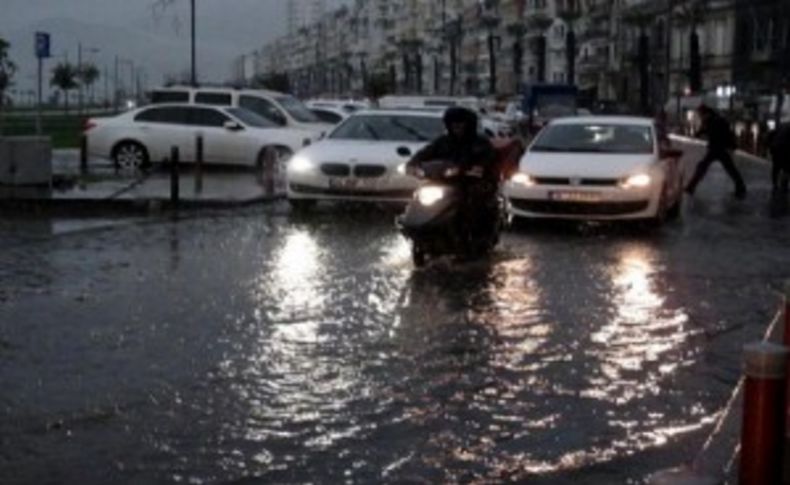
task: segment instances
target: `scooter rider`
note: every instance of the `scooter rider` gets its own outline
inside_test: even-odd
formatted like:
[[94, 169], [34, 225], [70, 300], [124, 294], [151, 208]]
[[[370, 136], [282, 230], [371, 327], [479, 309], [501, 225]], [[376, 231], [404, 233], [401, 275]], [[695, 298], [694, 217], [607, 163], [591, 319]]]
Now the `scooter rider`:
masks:
[[495, 204], [498, 184], [497, 157], [496, 151], [489, 140], [478, 133], [478, 117], [476, 113], [468, 109], [460, 107], [451, 107], [445, 113], [443, 119], [447, 132], [415, 154], [407, 164], [407, 173], [415, 175], [421, 163], [438, 160], [444, 160], [457, 164], [460, 170], [469, 176], [462, 177], [466, 203], [464, 209], [465, 219], [475, 227], [486, 219], [487, 208]]
[[493, 146], [489, 140], [477, 132], [478, 118], [476, 113], [468, 109], [460, 107], [450, 107], [445, 113], [443, 119], [447, 132], [432, 142], [414, 155], [407, 165], [407, 171], [413, 174], [422, 162], [437, 160], [446, 160], [458, 164], [460, 169], [473, 169], [476, 165], [483, 168], [482, 178], [489, 179], [496, 178], [495, 170], [496, 154]]

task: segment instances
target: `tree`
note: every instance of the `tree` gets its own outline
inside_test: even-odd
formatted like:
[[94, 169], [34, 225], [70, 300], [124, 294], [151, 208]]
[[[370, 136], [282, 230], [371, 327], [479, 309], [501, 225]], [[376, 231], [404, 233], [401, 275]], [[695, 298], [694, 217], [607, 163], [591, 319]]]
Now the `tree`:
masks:
[[92, 86], [100, 77], [100, 72], [96, 65], [89, 63], [83, 63], [79, 68], [77, 72], [77, 77], [80, 84], [88, 89], [90, 93], [90, 102], [93, 103], [93, 93]]
[[10, 44], [4, 39], [0, 37], [0, 136], [3, 132], [3, 111], [6, 94], [6, 90], [12, 85], [12, 79], [17, 69], [15, 64], [10, 60], [9, 53]]
[[382, 70], [372, 73], [369, 77], [366, 89], [366, 96], [373, 100], [377, 100], [383, 96], [393, 92], [395, 87], [390, 73]]
[[274, 73], [272, 74], [257, 74], [251, 81], [251, 87], [256, 88], [260, 88], [287, 93], [291, 92], [290, 80], [288, 75], [284, 73]]
[[78, 69], [73, 65], [67, 62], [62, 62], [54, 67], [52, 73], [52, 77], [49, 84], [63, 91], [64, 99], [65, 112], [68, 113], [68, 92], [78, 87], [77, 76], [78, 78]]

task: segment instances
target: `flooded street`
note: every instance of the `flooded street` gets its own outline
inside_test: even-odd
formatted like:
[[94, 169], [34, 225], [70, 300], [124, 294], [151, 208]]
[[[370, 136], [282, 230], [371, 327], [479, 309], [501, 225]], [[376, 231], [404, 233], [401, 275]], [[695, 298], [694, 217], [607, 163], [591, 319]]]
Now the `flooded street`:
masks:
[[53, 235], [51, 224], [12, 231], [8, 221], [0, 245], [0, 473], [1, 483], [422, 483], [524, 481], [531, 483], [639, 483], [647, 474], [694, 459], [739, 377], [742, 344], [761, 337], [777, 306], [776, 290], [788, 273], [788, 220], [770, 217], [762, 179], [744, 204], [728, 199], [725, 175], [717, 170], [687, 207], [683, 221], [652, 232], [637, 227], [546, 223], [517, 225], [491, 260], [465, 264], [441, 261], [419, 272], [412, 266], [408, 244], [394, 229], [392, 212], [330, 205], [296, 219], [284, 205], [221, 212], [173, 221], [158, 219]]

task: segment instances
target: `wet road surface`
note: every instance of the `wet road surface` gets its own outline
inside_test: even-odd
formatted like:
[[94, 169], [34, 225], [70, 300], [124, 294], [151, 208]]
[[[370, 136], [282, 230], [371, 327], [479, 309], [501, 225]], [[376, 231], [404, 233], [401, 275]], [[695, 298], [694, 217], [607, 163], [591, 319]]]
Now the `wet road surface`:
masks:
[[739, 377], [741, 345], [761, 336], [775, 309], [777, 288], [788, 274], [788, 220], [769, 199], [766, 169], [745, 164], [752, 192], [746, 202], [733, 201], [723, 170], [715, 169], [686, 208], [683, 221], [649, 233], [637, 227], [541, 223], [516, 226], [492, 260], [461, 265], [442, 262], [417, 272], [412, 266], [407, 243], [393, 229], [391, 213], [350, 206], [327, 206], [308, 216], [293, 218], [284, 205], [222, 212], [174, 221], [159, 219], [54, 235], [51, 221], [3, 221], [0, 248], [0, 483], [416, 483], [526, 481], [530, 483], [639, 483], [646, 474], [693, 459]]

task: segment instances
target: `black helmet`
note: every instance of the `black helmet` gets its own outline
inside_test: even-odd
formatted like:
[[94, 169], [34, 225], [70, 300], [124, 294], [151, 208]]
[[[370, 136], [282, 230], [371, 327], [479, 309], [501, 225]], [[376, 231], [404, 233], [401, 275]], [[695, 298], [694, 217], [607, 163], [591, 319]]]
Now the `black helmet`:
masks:
[[473, 133], [477, 130], [478, 118], [477, 114], [472, 110], [462, 107], [449, 107], [445, 112], [443, 119], [445, 126], [449, 131], [451, 124], [464, 123], [467, 128], [467, 134]]

